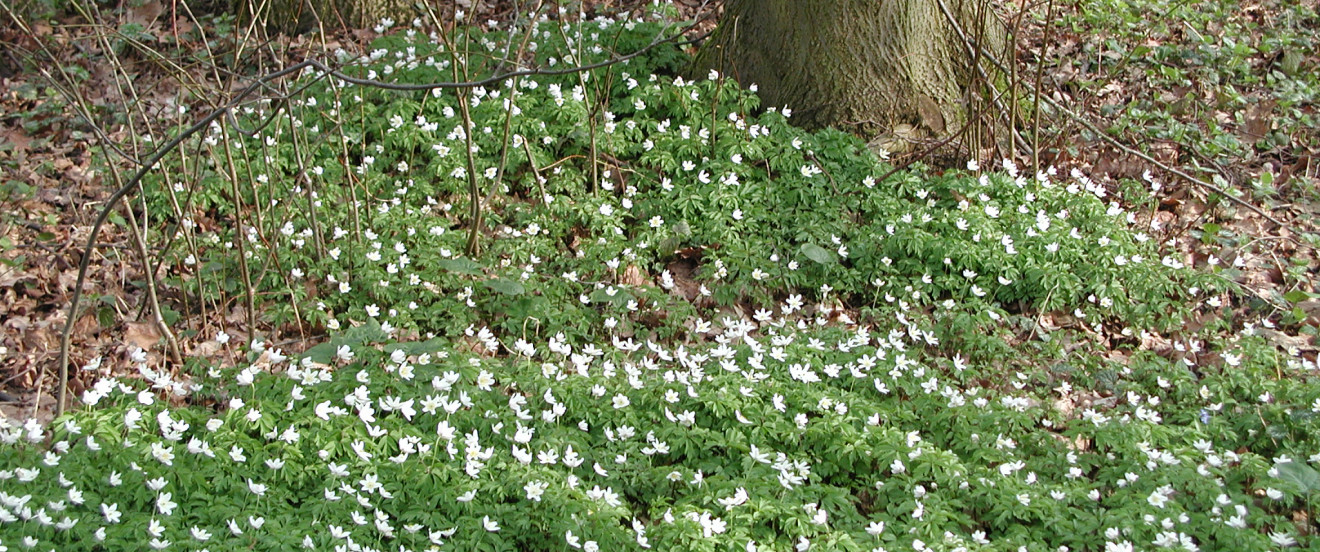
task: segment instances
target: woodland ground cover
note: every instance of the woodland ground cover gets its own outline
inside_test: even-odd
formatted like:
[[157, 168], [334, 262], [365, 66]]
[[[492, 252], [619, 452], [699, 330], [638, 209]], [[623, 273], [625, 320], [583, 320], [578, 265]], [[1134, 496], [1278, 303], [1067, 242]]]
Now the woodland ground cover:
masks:
[[[165, 315], [175, 322], [191, 311], [227, 310], [232, 324], [181, 336], [219, 354], [165, 370], [165, 356], [131, 347], [127, 372], [102, 359], [86, 362], [80, 408], [46, 426], [0, 419], [0, 545], [16, 549], [524, 550], [1019, 550], [1271, 549], [1314, 546], [1320, 398], [1314, 358], [1279, 346], [1270, 333], [1296, 313], [1239, 321], [1222, 314], [1241, 297], [1230, 259], [1217, 268], [1191, 268], [1158, 223], [1164, 180], [1150, 173], [1117, 184], [1097, 182], [1082, 171], [1026, 171], [1010, 161], [986, 159], [955, 170], [898, 170], [846, 133], [794, 129], [791, 110], [766, 108], [730, 81], [681, 79], [682, 52], [662, 47], [628, 62], [585, 73], [517, 78], [463, 91], [389, 91], [307, 70], [287, 101], [255, 101], [208, 128], [145, 180], [137, 217], [173, 221], [161, 285], [181, 297]], [[511, 42], [505, 33], [456, 30], [445, 47], [420, 24], [385, 25], [349, 75], [400, 84], [468, 79], [463, 61]], [[648, 45], [666, 19], [633, 15], [538, 22], [524, 35], [541, 66], [589, 63]], [[244, 325], [259, 316], [260, 325], [319, 343], [293, 354]]]

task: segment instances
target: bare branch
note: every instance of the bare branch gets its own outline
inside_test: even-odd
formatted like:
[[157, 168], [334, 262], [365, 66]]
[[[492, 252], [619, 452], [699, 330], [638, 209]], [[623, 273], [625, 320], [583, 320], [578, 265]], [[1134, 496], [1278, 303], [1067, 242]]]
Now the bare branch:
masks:
[[[315, 59], [309, 59], [291, 66], [263, 75], [241, 90], [231, 99], [155, 150], [141, 165], [134, 175], [109, 197], [92, 226], [81, 258], [77, 277], [61, 338], [56, 416], [62, 415], [67, 403], [67, 392], [70, 339], [93, 251], [102, 226], [117, 206], [163, 158], [186, 140], [244, 103], [252, 95], [272, 82], [311, 69], [353, 84], [400, 91], [426, 91], [436, 89], [468, 89], [492, 85], [510, 79], [529, 76], [551, 76], [581, 73], [618, 64], [641, 56], [657, 47], [668, 44], [680, 45], [686, 42], [681, 39], [709, 17], [709, 12], [668, 37], [662, 32], [649, 44], [631, 53], [616, 56], [597, 63], [560, 69], [524, 69], [500, 73], [480, 80], [460, 82], [441, 82], [421, 84], [401, 84], [354, 77]], [[291, 94], [283, 94], [280, 101], [288, 100]]]

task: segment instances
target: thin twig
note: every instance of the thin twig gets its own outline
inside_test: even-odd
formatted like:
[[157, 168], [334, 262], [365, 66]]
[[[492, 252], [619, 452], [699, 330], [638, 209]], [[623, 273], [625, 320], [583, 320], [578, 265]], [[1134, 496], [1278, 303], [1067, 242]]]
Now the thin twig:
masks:
[[[978, 43], [974, 42], [964, 31], [943, 0], [937, 0], [939, 6], [973, 59], [973, 67], [989, 88], [993, 81], [976, 58], [978, 53], [993, 62], [1001, 72], [1008, 73], [1004, 66], [995, 61], [990, 53]], [[1018, 147], [1029, 151], [1029, 145], [1016, 129], [1010, 126], [1008, 130]], [[995, 106], [1003, 113], [1007, 111], [996, 95], [991, 92], [990, 97]]]
[[1040, 95], [1044, 101], [1070, 117], [1105, 141], [1129, 154], [1140, 158], [1167, 172], [1174, 174], [1194, 184], [1220, 195], [1237, 204], [1259, 215], [1280, 227], [1296, 231], [1292, 227], [1278, 220], [1258, 207], [1232, 194], [1223, 188], [1197, 178], [1175, 167], [1162, 163], [1149, 155], [1126, 145], [1112, 137], [1079, 114], [1074, 112], [1048, 96]]
[[[350, 83], [390, 90], [411, 91], [424, 91], [436, 89], [470, 89], [495, 84], [509, 79], [527, 76], [548, 76], [574, 74], [614, 65], [640, 56], [659, 46], [678, 43], [683, 36], [703, 21], [704, 16], [678, 32], [666, 37], [660, 32], [652, 42], [632, 53], [616, 56], [601, 62], [568, 68], [551, 70], [535, 68], [500, 73], [487, 78], [473, 81], [414, 84], [390, 83], [350, 76], [315, 59], [308, 59], [288, 67], [264, 74], [238, 92], [234, 97], [153, 151], [129, 180], [111, 194], [91, 227], [79, 266], [78, 273], [61, 337], [56, 415], [63, 415], [67, 402], [67, 390], [70, 341], [92, 254], [101, 229], [115, 208], [164, 158], [184, 141], [241, 105], [254, 93], [274, 81], [312, 69]], [[86, 114], [79, 114], [92, 123]], [[246, 239], [240, 232], [238, 239]], [[12, 11], [5, 9], [13, 17]]]
[[915, 156], [911, 156], [908, 160], [901, 164], [895, 166], [889, 171], [879, 178], [876, 182], [884, 182], [891, 176], [900, 171], [905, 169], [918, 160], [922, 159], [966, 133], [978, 118], [969, 118], [958, 131], [949, 135]]
[[[1177, 168], [1167, 165], [1140, 151], [1126, 145], [1101, 130], [1088, 120], [1047, 95], [1037, 94], [1037, 98], [1044, 101], [1065, 114], [1096, 134], [1105, 141], [1129, 154], [1140, 158], [1163, 170], [1178, 176], [1194, 184], [1223, 196], [1232, 202], [1248, 209], [1282, 228], [1294, 229], [1273, 217], [1261, 209], [1244, 200], [1233, 195], [1223, 188], [1197, 178]], [[1006, 71], [1004, 64], [978, 44], [974, 44], [964, 38], [966, 47], [979, 49], [984, 57], [1001, 71]], [[953, 18], [942, 0], [937, 0], [947, 17]]]

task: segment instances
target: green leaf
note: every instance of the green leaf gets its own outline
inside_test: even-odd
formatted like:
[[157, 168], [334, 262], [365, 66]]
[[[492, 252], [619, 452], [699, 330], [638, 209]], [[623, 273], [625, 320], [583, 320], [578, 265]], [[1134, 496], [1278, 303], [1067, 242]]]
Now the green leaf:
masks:
[[[632, 299], [633, 295], [629, 292], [613, 286], [605, 288], [599, 289], [592, 292], [589, 297], [593, 303], [611, 303], [617, 305], [621, 305]], [[614, 291], [614, 295], [609, 294], [610, 289]]]
[[1320, 472], [1303, 463], [1297, 462], [1286, 462], [1288, 463], [1278, 464], [1275, 468], [1278, 474], [1277, 478], [1283, 481], [1293, 483], [1304, 493], [1308, 494], [1313, 492], [1320, 491]]
[[1282, 296], [1288, 301], [1295, 304], [1306, 300], [1312, 298], [1313, 294], [1300, 290], [1292, 290]]
[[450, 347], [449, 342], [443, 338], [437, 337], [424, 341], [402, 342], [389, 344], [384, 347], [384, 351], [388, 354], [396, 350], [403, 350], [405, 354], [412, 356], [434, 353], [446, 348]]
[[1293, 76], [1299, 72], [1303, 58], [1302, 54], [1295, 49], [1289, 48], [1284, 53], [1279, 63], [1280, 70], [1286, 75]]
[[1206, 245], [1212, 245], [1218, 236], [1220, 228], [1218, 224], [1208, 224], [1203, 227], [1200, 237], [1201, 242]]
[[315, 362], [326, 364], [331, 363], [335, 357], [340, 346], [347, 345], [357, 345], [363, 343], [385, 341], [389, 336], [383, 331], [379, 322], [374, 319], [370, 319], [361, 326], [349, 328], [340, 336], [333, 337], [330, 341], [319, 344], [304, 351], [303, 356], [311, 358]]
[[666, 254], [670, 254], [676, 252], [681, 248], [683, 241], [677, 236], [669, 236], [660, 242], [660, 243], [656, 250]]
[[441, 259], [436, 263], [440, 268], [450, 272], [475, 276], [482, 276], [481, 265], [469, 259], [463, 258], [457, 258], [455, 259]]
[[519, 281], [497, 278], [484, 281], [484, 285], [488, 288], [501, 294], [514, 296], [525, 294], [525, 288]]
[[800, 248], [801, 253], [811, 260], [820, 264], [834, 264], [838, 262], [836, 254], [831, 251], [811, 243], [803, 243]]
[[97, 310], [97, 319], [102, 328], [108, 328], [113, 327], [116, 321], [116, 311], [110, 307], [102, 307]]
[[518, 328], [520, 332], [522, 324], [529, 319], [545, 320], [549, 313], [559, 313], [562, 309], [555, 308], [550, 300], [542, 296], [525, 296], [519, 299], [508, 302], [504, 310], [511, 321], [517, 325], [506, 324], [507, 328]]
[[355, 344], [367, 342], [375, 342], [387, 340], [389, 336], [382, 329], [380, 322], [375, 319], [369, 319], [361, 325], [350, 328], [340, 337], [332, 340], [332, 343], [341, 344]]
[[161, 315], [167, 325], [173, 326], [181, 319], [181, 314], [177, 311], [166, 307], [161, 307]]

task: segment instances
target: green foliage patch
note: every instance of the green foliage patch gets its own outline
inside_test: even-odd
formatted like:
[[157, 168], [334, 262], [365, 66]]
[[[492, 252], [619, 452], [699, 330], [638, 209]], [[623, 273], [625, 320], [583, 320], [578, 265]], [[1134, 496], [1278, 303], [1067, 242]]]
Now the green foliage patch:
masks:
[[[296, 99], [253, 104], [193, 144], [206, 155], [176, 158], [144, 186], [150, 215], [179, 222], [168, 283], [194, 303], [221, 310], [249, 297], [270, 327], [326, 334], [322, 343], [294, 356], [258, 339], [240, 346], [223, 333], [211, 336], [238, 359], [230, 365], [196, 362], [189, 374], [167, 373], [138, 356], [139, 377], [105, 377], [83, 396], [84, 407], [47, 427], [0, 423], [0, 547], [47, 550], [439, 550], [1129, 550], [1157, 548], [1264, 550], [1295, 544], [1312, 547], [1316, 501], [1320, 396], [1314, 364], [1279, 351], [1249, 329], [1226, 341], [1213, 330], [1175, 331], [1213, 316], [1224, 297], [1222, 279], [1187, 269], [1135, 223], [1150, 199], [1144, 188], [1109, 190], [1080, 175], [1022, 174], [1008, 163], [1000, 171], [896, 172], [847, 134], [796, 130], [788, 110], [760, 109], [754, 95], [721, 78], [692, 82], [673, 75], [684, 59], [664, 48], [626, 63], [581, 74], [526, 77], [461, 92], [386, 91], [307, 73]], [[459, 30], [447, 43], [408, 28], [385, 37], [353, 74], [396, 83], [462, 79], [452, 52], [494, 52], [507, 36]], [[532, 37], [542, 66], [588, 63], [650, 43], [662, 22], [627, 20], [536, 23]], [[1100, 357], [1097, 335], [1125, 341]]]

